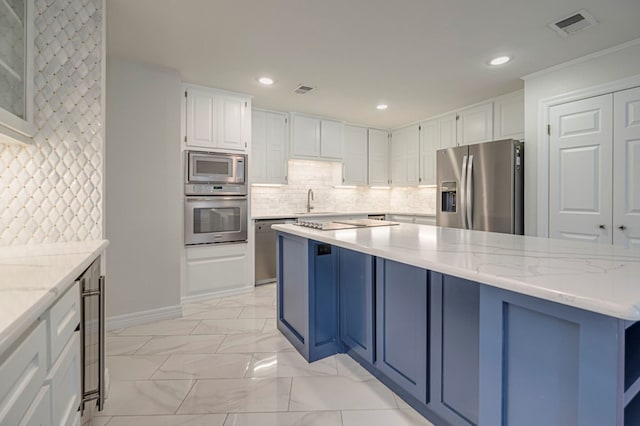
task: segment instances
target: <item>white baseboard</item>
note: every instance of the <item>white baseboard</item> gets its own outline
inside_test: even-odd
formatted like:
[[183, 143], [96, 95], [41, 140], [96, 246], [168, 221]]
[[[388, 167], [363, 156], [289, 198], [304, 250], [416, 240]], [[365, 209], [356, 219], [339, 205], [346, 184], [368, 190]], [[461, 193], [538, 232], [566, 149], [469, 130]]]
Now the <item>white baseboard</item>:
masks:
[[181, 303], [184, 304], [197, 302], [214, 298], [224, 297], [247, 293], [253, 291], [255, 287], [253, 286], [248, 286], [248, 287], [220, 290], [212, 292], [196, 294], [196, 295], [183, 296], [181, 299]]
[[179, 304], [175, 306], [172, 306], [155, 309], [133, 313], [107, 317], [105, 327], [106, 330], [114, 330], [153, 322], [163, 320], [178, 318], [182, 317], [182, 308]]

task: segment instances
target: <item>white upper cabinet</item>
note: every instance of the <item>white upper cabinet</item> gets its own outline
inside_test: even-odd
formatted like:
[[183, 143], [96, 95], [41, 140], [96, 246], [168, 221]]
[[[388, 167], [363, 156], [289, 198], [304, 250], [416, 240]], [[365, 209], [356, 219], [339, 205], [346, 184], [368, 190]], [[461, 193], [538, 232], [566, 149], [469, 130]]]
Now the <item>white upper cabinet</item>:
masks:
[[440, 143], [440, 120], [431, 120], [420, 125], [420, 133], [419, 137], [420, 145], [420, 175], [418, 180], [419, 184], [426, 185], [434, 185], [436, 182], [436, 150], [439, 149]]
[[291, 149], [291, 156], [296, 158], [313, 159], [342, 160], [343, 156], [344, 134], [344, 123], [331, 120], [327, 120], [316, 117], [297, 114], [292, 114]]
[[369, 185], [377, 185], [384, 186], [389, 184], [389, 141], [388, 134], [386, 131], [375, 129], [369, 129], [368, 134], [368, 181]]
[[248, 111], [250, 111], [250, 97], [235, 95], [213, 89], [204, 88], [190, 85], [185, 85], [185, 144], [189, 147], [235, 151], [246, 151], [250, 140], [250, 123]]
[[253, 110], [252, 115], [252, 146], [249, 169], [251, 177], [252, 183], [268, 183], [283, 184], [287, 183], [287, 162], [288, 128], [288, 117], [286, 113], [281, 113]]
[[462, 110], [458, 114], [458, 127], [457, 138], [458, 146], [467, 145], [491, 141], [493, 140], [493, 102], [490, 102]]
[[320, 157], [320, 119], [313, 117], [298, 115], [294, 115], [292, 118], [292, 129], [291, 154], [295, 157]]
[[367, 162], [368, 129], [364, 127], [344, 125], [344, 149], [343, 172], [342, 183], [346, 185], [367, 185]]
[[516, 139], [520, 140], [524, 139], [524, 89], [516, 92], [494, 99], [494, 140], [509, 139]]
[[417, 185], [419, 176], [419, 125], [414, 125], [393, 131], [391, 141], [391, 180], [391, 184], [396, 186]]
[[454, 147], [457, 145], [457, 114], [450, 114], [450, 115], [443, 117], [438, 120], [439, 124], [439, 144], [437, 149], [444, 149]]
[[12, 1], [0, 1], [0, 27], [2, 35], [0, 42], [0, 103], [0, 143], [29, 143], [36, 130], [33, 119], [33, 30], [34, 8], [33, 0], [14, 0]]

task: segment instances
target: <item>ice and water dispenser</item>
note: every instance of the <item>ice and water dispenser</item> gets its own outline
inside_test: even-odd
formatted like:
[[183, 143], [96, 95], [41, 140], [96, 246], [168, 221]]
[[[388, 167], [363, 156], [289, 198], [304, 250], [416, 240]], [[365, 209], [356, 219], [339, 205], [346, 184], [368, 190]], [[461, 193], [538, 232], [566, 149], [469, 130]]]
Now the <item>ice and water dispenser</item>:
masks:
[[456, 213], [456, 206], [457, 182], [453, 181], [451, 182], [443, 182], [441, 185], [441, 198], [442, 196], [441, 205], [441, 212], [449, 212]]

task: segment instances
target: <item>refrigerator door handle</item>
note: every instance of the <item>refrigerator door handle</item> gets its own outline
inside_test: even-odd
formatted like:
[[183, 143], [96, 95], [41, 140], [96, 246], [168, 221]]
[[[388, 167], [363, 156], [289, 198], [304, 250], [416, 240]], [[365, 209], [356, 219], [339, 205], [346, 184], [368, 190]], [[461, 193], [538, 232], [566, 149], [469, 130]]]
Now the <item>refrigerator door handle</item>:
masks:
[[462, 229], [469, 229], [467, 223], [467, 216], [466, 209], [467, 211], [466, 199], [467, 201], [466, 194], [467, 166], [467, 156], [465, 155], [462, 161], [462, 173], [460, 185], [460, 194], [459, 201], [460, 211], [462, 218]]
[[466, 179], [466, 187], [465, 191], [466, 201], [465, 200], [466, 207], [467, 225], [467, 229], [473, 229], [473, 165], [473, 155], [469, 155], [467, 166]]

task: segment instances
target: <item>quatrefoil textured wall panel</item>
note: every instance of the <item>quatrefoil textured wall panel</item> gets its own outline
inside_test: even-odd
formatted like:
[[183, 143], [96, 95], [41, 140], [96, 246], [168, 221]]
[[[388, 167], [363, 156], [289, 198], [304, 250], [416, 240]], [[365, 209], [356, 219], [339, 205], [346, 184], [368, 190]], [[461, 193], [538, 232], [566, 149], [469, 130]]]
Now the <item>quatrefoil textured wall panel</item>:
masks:
[[102, 63], [103, 59], [102, 36], [103, 15], [102, 0], [35, 0], [34, 117], [38, 129], [32, 146], [0, 146], [0, 246], [97, 239], [102, 237], [103, 138], [102, 133]]

